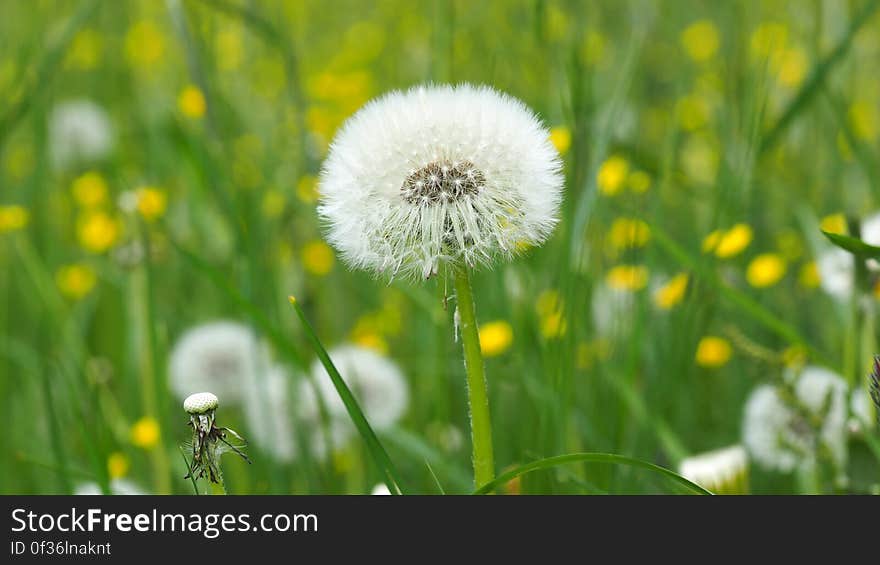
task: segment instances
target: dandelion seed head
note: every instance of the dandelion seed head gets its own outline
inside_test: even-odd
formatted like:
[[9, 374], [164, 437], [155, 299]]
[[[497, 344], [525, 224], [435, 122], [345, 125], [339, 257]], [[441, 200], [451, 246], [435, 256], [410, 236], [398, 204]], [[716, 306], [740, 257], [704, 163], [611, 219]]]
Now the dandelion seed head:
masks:
[[[332, 349], [329, 353], [331, 359], [359, 404], [371, 426], [380, 431], [387, 429], [397, 423], [404, 414], [409, 404], [409, 389], [403, 374], [394, 362], [370, 349], [357, 346], [345, 345]], [[313, 382], [303, 381], [300, 396], [300, 415], [310, 422], [320, 422], [320, 416], [317, 395], [322, 399], [332, 419], [348, 422], [347, 411], [330, 378], [320, 361], [315, 361], [311, 370]]]
[[387, 94], [371, 102], [349, 119], [335, 139], [321, 173], [319, 214], [327, 226], [328, 239], [349, 265], [383, 274], [429, 277], [436, 272], [441, 261], [462, 263], [472, 266], [491, 263], [497, 256], [511, 257], [524, 248], [542, 244], [556, 225], [562, 187], [561, 160], [540, 120], [522, 102], [487, 87], [461, 86], [425, 86]]
[[277, 365], [264, 370], [251, 373], [248, 377], [243, 402], [245, 420], [251, 441], [264, 452], [281, 462], [289, 462], [295, 459], [297, 452], [288, 384], [293, 378], [285, 367]]
[[184, 400], [183, 406], [185, 411], [190, 414], [204, 414], [210, 411], [216, 410], [219, 405], [219, 402], [217, 396], [209, 392], [204, 392], [200, 393], [196, 393], [189, 396]]
[[114, 141], [114, 135], [109, 117], [102, 107], [89, 100], [73, 100], [57, 104], [49, 116], [49, 150], [53, 166], [58, 169], [65, 169], [75, 165], [99, 161], [107, 156], [112, 149]]
[[179, 338], [172, 351], [169, 364], [169, 386], [178, 398], [184, 399], [195, 393], [210, 390], [224, 399], [224, 403], [236, 403], [240, 401], [245, 384], [250, 381], [254, 372], [268, 367], [267, 352], [250, 328], [239, 323], [227, 321], [216, 321], [191, 328]]
[[743, 494], [747, 483], [748, 465], [748, 457], [745, 449], [741, 444], [700, 454], [685, 459], [680, 463], [679, 474], [699, 485], [717, 494]]
[[[746, 404], [743, 426], [743, 440], [746, 447], [757, 463], [766, 468], [786, 472], [814, 465], [821, 449], [826, 450], [837, 465], [843, 464], [847, 458], [846, 444], [847, 394], [845, 381], [835, 373], [819, 367], [807, 366], [797, 375], [793, 385], [794, 401], [801, 406], [800, 410], [785, 399], [780, 389], [770, 385], [763, 385], [754, 390]], [[814, 431], [814, 422], [818, 422], [818, 428]]]

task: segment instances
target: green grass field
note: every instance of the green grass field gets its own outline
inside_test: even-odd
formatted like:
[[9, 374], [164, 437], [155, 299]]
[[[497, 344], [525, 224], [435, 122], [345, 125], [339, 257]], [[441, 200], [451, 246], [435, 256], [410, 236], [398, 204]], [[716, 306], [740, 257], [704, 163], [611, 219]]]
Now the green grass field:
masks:
[[[790, 493], [880, 493], [880, 437], [871, 402], [856, 410], [850, 397], [866, 398], [877, 339], [878, 277], [874, 262], [822, 263], [834, 247], [820, 230], [854, 235], [880, 246], [867, 227], [880, 205], [880, 4], [877, 0], [655, 1], [530, 0], [481, 2], [170, 0], [84, 1], [10, 0], [0, 8], [0, 416], [6, 439], [0, 466], [0, 493], [69, 493], [82, 490], [193, 494], [187, 470], [188, 417], [173, 386], [171, 355], [187, 329], [222, 319], [250, 328], [283, 384], [261, 387], [266, 367], [234, 385], [242, 400], [221, 400], [216, 421], [247, 438], [250, 464], [229, 453], [221, 461], [229, 494], [371, 493], [383, 480], [383, 459], [404, 493], [469, 493], [475, 491], [462, 344], [455, 341], [453, 282], [443, 274], [418, 283], [349, 269], [327, 244], [317, 213], [319, 172], [337, 129], [368, 100], [389, 91], [427, 83], [482, 83], [521, 99], [541, 117], [564, 161], [565, 188], [559, 224], [546, 244], [471, 274], [487, 378], [496, 471], [498, 494], [687, 493], [694, 488], [646, 462], [678, 473], [687, 457], [743, 443], [744, 413], [749, 394], [763, 383], [776, 386], [799, 442], [805, 464], [774, 471], [749, 449], [748, 469], [716, 484], [694, 479], [713, 492]], [[326, 411], [339, 397], [325, 394], [317, 416], [301, 417], [302, 387], [319, 350], [289, 299], [291, 294], [323, 347], [357, 344], [396, 364], [408, 385], [408, 402], [392, 424], [379, 426], [353, 386], [379, 442], [353, 430], [333, 441]], [[844, 398], [823, 397], [805, 409], [794, 384], [803, 366], [822, 366], [840, 376]], [[827, 446], [821, 431], [836, 417], [843, 445]], [[520, 475], [517, 466], [576, 453], [615, 454], [549, 459]]]

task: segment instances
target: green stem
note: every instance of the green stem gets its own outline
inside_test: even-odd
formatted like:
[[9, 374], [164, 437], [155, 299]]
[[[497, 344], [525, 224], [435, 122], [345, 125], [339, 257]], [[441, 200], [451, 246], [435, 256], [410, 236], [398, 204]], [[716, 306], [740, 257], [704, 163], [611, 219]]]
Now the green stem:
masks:
[[454, 274], [457, 306], [467, 379], [467, 386], [470, 411], [475, 486], [478, 488], [494, 479], [494, 462], [490, 414], [484, 368], [476, 322], [475, 310], [468, 269], [463, 266], [455, 269]]

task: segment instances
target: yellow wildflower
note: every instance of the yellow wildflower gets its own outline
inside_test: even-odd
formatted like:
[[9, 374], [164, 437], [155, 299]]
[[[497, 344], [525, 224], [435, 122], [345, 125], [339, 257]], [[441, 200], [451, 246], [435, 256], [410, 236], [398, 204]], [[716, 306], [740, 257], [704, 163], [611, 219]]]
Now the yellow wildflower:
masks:
[[157, 188], [149, 186], [139, 187], [136, 192], [137, 198], [137, 210], [146, 221], [153, 221], [163, 216], [167, 207], [167, 195], [161, 190]]
[[164, 38], [161, 32], [153, 22], [145, 20], [133, 25], [127, 32], [125, 38], [125, 54], [129, 62], [136, 67], [148, 68], [160, 60], [164, 52]]
[[621, 217], [614, 220], [607, 236], [612, 247], [616, 249], [637, 248], [645, 246], [650, 239], [651, 234], [649, 226], [643, 221], [638, 219]]
[[612, 289], [628, 291], [638, 291], [645, 287], [648, 281], [649, 272], [646, 267], [639, 265], [619, 265], [612, 268], [606, 276], [606, 282]]
[[150, 449], [158, 445], [160, 438], [160, 428], [156, 419], [151, 417], [144, 417], [135, 422], [131, 429], [131, 441], [136, 446], [145, 449]]
[[332, 249], [325, 243], [319, 240], [315, 240], [303, 246], [302, 257], [303, 265], [307, 272], [317, 276], [323, 276], [327, 274], [332, 270], [334, 263], [334, 255]]
[[753, 232], [750, 226], [744, 223], [740, 223], [735, 225], [729, 230], [722, 234], [717, 244], [714, 249], [716, 256], [723, 259], [731, 258], [741, 253], [751, 242], [753, 238]]
[[76, 202], [81, 206], [87, 208], [94, 208], [106, 204], [108, 191], [107, 185], [102, 175], [96, 171], [88, 171], [75, 179], [72, 184], [72, 191]]
[[708, 368], [718, 368], [724, 365], [730, 360], [732, 353], [732, 348], [728, 341], [723, 338], [715, 336], [705, 336], [699, 342], [695, 356], [695, 359], [698, 365]]
[[705, 96], [693, 94], [682, 97], [676, 102], [676, 113], [682, 128], [688, 131], [693, 131], [704, 127], [710, 122], [712, 110], [710, 103]]
[[770, 253], [759, 255], [753, 259], [747, 267], [746, 276], [747, 281], [753, 286], [757, 288], [763, 288], [775, 285], [780, 280], [784, 277], [787, 269], [785, 261], [779, 255]]
[[480, 325], [479, 330], [479, 336], [481, 351], [484, 356], [491, 357], [501, 355], [509, 349], [513, 341], [513, 331], [509, 323], [503, 320], [499, 320]]
[[753, 57], [758, 60], [773, 59], [777, 58], [785, 47], [787, 42], [788, 30], [784, 24], [773, 22], [764, 22], [755, 29], [752, 34], [750, 40], [750, 48]]
[[780, 83], [787, 87], [794, 88], [800, 86], [806, 76], [809, 65], [809, 61], [805, 52], [799, 48], [794, 48], [783, 51], [780, 55], [778, 77]]
[[286, 200], [282, 192], [273, 189], [264, 193], [261, 206], [263, 215], [270, 219], [276, 219], [281, 216], [284, 211], [286, 203]]
[[75, 35], [65, 56], [65, 66], [81, 70], [90, 70], [96, 68], [100, 61], [103, 49], [103, 39], [100, 33], [93, 29], [83, 29]]
[[846, 234], [848, 231], [847, 219], [843, 213], [836, 213], [825, 216], [821, 219], [820, 226], [821, 230], [829, 233], [840, 234]]
[[679, 273], [673, 277], [665, 284], [656, 291], [653, 296], [654, 303], [660, 308], [666, 310], [671, 309], [682, 301], [686, 293], [689, 281], [689, 277], [687, 273]]
[[623, 187], [629, 172], [629, 163], [624, 157], [618, 156], [610, 156], [600, 167], [597, 174], [597, 183], [599, 191], [608, 196], [616, 195]]
[[197, 119], [204, 116], [206, 109], [206, 100], [201, 90], [197, 87], [193, 85], [188, 85], [183, 88], [178, 97], [178, 108], [183, 115], [187, 117]]
[[810, 289], [816, 288], [820, 285], [821, 279], [819, 270], [815, 261], [809, 261], [802, 266], [798, 276], [798, 280], [802, 287]]
[[77, 233], [79, 244], [85, 249], [94, 253], [103, 253], [112, 247], [121, 235], [121, 227], [118, 221], [103, 211], [98, 211], [89, 213], [80, 220]]
[[709, 20], [699, 20], [686, 28], [681, 34], [681, 42], [687, 53], [694, 61], [703, 62], [712, 58], [717, 52], [720, 45], [720, 38], [718, 30], [714, 23]]
[[0, 234], [10, 232], [18, 231], [24, 229], [28, 224], [30, 215], [28, 210], [19, 205], [10, 205], [6, 206], [0, 206]]
[[562, 304], [558, 291], [554, 289], [548, 289], [541, 292], [538, 296], [535, 305], [535, 310], [539, 316], [547, 316], [552, 314], [560, 309]]
[[97, 277], [95, 272], [90, 266], [83, 264], [72, 264], [61, 267], [56, 273], [56, 284], [63, 295], [72, 299], [80, 299], [92, 291], [97, 282]]
[[601, 32], [594, 30], [588, 30], [581, 45], [580, 54], [583, 61], [587, 66], [600, 66], [606, 61], [607, 41], [605, 37]]
[[114, 452], [109, 455], [107, 462], [107, 468], [110, 479], [117, 479], [123, 477], [128, 473], [130, 466], [130, 462], [127, 456], [121, 452]]
[[571, 145], [572, 137], [570, 129], [564, 126], [555, 126], [550, 131], [550, 140], [551, 142], [560, 154], [565, 154], [569, 149]]
[[567, 329], [567, 322], [565, 317], [561, 311], [556, 311], [542, 317], [540, 321], [541, 334], [547, 339], [552, 339], [564, 335]]

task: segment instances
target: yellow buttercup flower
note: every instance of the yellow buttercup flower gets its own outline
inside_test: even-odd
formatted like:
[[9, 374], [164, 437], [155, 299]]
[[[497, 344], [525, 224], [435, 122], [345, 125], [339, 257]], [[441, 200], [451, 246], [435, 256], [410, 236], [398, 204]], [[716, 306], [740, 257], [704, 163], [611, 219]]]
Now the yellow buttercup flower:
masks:
[[107, 185], [103, 177], [99, 172], [93, 171], [88, 171], [75, 179], [72, 184], [72, 190], [76, 203], [85, 208], [94, 208], [106, 204], [107, 200], [108, 190]]
[[787, 269], [785, 261], [777, 254], [768, 253], [759, 255], [753, 259], [747, 267], [746, 278], [749, 284], [757, 288], [763, 288], [775, 285], [780, 280], [784, 277]]
[[121, 234], [121, 227], [118, 221], [103, 211], [98, 211], [89, 213], [80, 220], [77, 233], [79, 244], [85, 249], [94, 253], [103, 253], [112, 247], [119, 238]]
[[599, 191], [603, 194], [610, 196], [616, 195], [623, 187], [629, 172], [629, 163], [624, 157], [618, 156], [610, 156], [600, 167], [597, 174], [597, 183]]
[[732, 355], [732, 348], [728, 341], [723, 338], [715, 336], [705, 336], [699, 342], [695, 356], [695, 359], [698, 365], [708, 368], [718, 368], [726, 364], [730, 359]]
[[809, 66], [809, 61], [805, 52], [799, 48], [787, 49], [781, 53], [779, 63], [778, 78], [780, 83], [788, 87], [793, 88], [800, 86], [806, 76]]
[[513, 331], [509, 323], [502, 320], [498, 320], [480, 325], [479, 330], [479, 339], [482, 354], [487, 357], [492, 357], [500, 355], [507, 351], [510, 347], [513, 341]]
[[332, 249], [325, 243], [319, 240], [315, 240], [305, 245], [302, 251], [302, 259], [304, 268], [311, 274], [318, 276], [323, 276], [327, 274], [332, 270], [335, 261]]
[[713, 230], [703, 240], [701, 248], [704, 253], [709, 253], [714, 251], [720, 241], [723, 234], [722, 230]]
[[161, 32], [153, 22], [145, 20], [133, 25], [127, 32], [125, 38], [125, 54], [129, 62], [136, 67], [149, 68], [161, 59], [165, 48], [165, 41]]
[[540, 316], [548, 316], [558, 311], [562, 305], [561, 299], [557, 290], [553, 289], [548, 289], [541, 292], [538, 296], [535, 303], [535, 311]]
[[692, 94], [683, 97], [678, 100], [676, 104], [676, 113], [682, 128], [688, 131], [693, 131], [704, 127], [709, 124], [712, 112], [712, 107], [706, 97], [696, 94]]
[[96, 68], [100, 61], [103, 49], [103, 39], [100, 33], [93, 29], [83, 29], [75, 35], [65, 56], [65, 66], [81, 70], [90, 70]]
[[151, 417], [143, 417], [133, 424], [131, 431], [131, 441], [136, 446], [145, 449], [150, 449], [158, 445], [160, 438], [160, 428], [156, 419]]
[[28, 224], [30, 215], [28, 210], [19, 205], [9, 205], [7, 206], [0, 206], [0, 234], [17, 231], [24, 229]]
[[731, 258], [739, 254], [748, 247], [753, 238], [753, 232], [750, 226], [744, 223], [740, 223], [735, 225], [729, 230], [721, 234], [714, 249], [716, 256], [723, 259]]
[[6, 170], [13, 179], [20, 180], [32, 172], [35, 165], [35, 157], [33, 147], [28, 144], [15, 144], [7, 148], [4, 160], [4, 166]]
[[572, 137], [570, 129], [564, 126], [555, 126], [550, 131], [550, 140], [551, 142], [560, 154], [565, 154], [569, 149], [571, 145]]
[[637, 265], [619, 265], [612, 268], [606, 276], [606, 283], [613, 289], [627, 291], [639, 291], [647, 285], [649, 274], [648, 270], [645, 266]]
[[384, 338], [378, 333], [369, 332], [353, 335], [352, 342], [363, 347], [371, 349], [383, 355], [387, 355], [389, 350], [388, 345]]
[[541, 333], [544, 338], [551, 339], [564, 335], [567, 329], [567, 322], [564, 314], [560, 311], [557, 311], [541, 317], [540, 323]]
[[848, 231], [847, 219], [843, 213], [837, 213], [835, 214], [827, 215], [821, 219], [820, 226], [821, 230], [829, 233], [840, 234], [846, 234]]
[[805, 288], [811, 289], [816, 288], [820, 285], [821, 279], [819, 270], [815, 261], [811, 261], [804, 264], [801, 268], [798, 278], [799, 284]]
[[859, 138], [865, 141], [872, 142], [876, 141], [880, 135], [880, 109], [876, 100], [859, 100], [852, 104], [848, 111], [848, 118], [854, 134]]
[[178, 97], [178, 108], [183, 115], [193, 119], [197, 119], [204, 116], [206, 109], [206, 100], [201, 90], [194, 85], [188, 85], [182, 89]]
[[108, 455], [107, 466], [108, 474], [111, 479], [117, 479], [123, 477], [128, 473], [130, 466], [130, 462], [127, 456], [121, 452], [115, 452]]
[[137, 209], [141, 216], [148, 221], [153, 221], [163, 216], [167, 207], [167, 196], [165, 192], [157, 188], [149, 186], [145, 186], [137, 189], [136, 193], [137, 199]]
[[643, 221], [633, 218], [624, 218], [616, 218], [611, 226], [608, 235], [609, 242], [613, 248], [618, 249], [635, 248], [644, 247], [650, 239], [651, 234], [649, 226]]
[[682, 301], [686, 293], [689, 281], [689, 275], [686, 273], [680, 273], [672, 278], [655, 292], [653, 296], [654, 303], [660, 308], [666, 310], [671, 309]]
[[69, 298], [78, 300], [82, 298], [92, 291], [97, 282], [97, 276], [94, 270], [90, 266], [83, 264], [72, 264], [61, 267], [56, 273], [56, 284], [63, 295]]
[[714, 23], [709, 20], [700, 20], [687, 27], [681, 34], [681, 42], [690, 58], [698, 62], [703, 62], [712, 58], [718, 51], [720, 44], [720, 37], [718, 29]]

